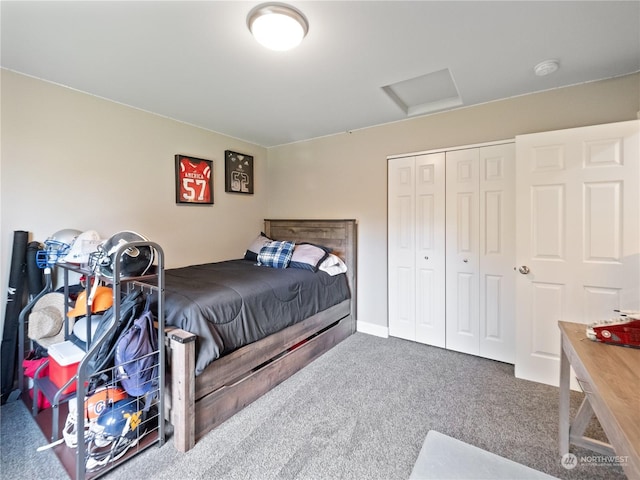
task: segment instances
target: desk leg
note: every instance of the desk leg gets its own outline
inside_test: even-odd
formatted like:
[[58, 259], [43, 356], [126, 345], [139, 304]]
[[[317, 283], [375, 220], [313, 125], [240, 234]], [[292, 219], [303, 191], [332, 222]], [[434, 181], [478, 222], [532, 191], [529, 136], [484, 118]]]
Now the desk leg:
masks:
[[569, 452], [570, 413], [569, 409], [570, 403], [570, 365], [567, 356], [563, 347], [561, 345], [560, 372], [559, 395], [559, 452], [561, 456]]

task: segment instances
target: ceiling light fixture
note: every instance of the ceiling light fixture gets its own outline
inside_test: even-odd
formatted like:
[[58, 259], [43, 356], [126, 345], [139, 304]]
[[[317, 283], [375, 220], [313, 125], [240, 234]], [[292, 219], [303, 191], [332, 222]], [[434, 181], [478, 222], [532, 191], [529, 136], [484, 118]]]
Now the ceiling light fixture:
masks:
[[546, 60], [534, 66], [534, 71], [537, 76], [545, 76], [553, 73], [558, 70], [559, 66], [559, 62], [556, 60]]
[[280, 3], [266, 3], [257, 6], [250, 11], [247, 17], [247, 25], [249, 29], [258, 42], [264, 46], [272, 50], [283, 51], [291, 49], [299, 45], [308, 32], [309, 25], [307, 20], [301, 12], [290, 6]]

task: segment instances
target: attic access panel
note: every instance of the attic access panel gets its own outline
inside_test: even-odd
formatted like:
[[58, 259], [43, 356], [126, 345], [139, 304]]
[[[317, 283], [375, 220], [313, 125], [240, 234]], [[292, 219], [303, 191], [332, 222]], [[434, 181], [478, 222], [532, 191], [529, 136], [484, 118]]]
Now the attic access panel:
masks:
[[463, 103], [449, 69], [445, 68], [441, 70], [402, 81], [382, 87], [384, 92], [409, 116], [419, 115], [433, 112], [462, 105]]

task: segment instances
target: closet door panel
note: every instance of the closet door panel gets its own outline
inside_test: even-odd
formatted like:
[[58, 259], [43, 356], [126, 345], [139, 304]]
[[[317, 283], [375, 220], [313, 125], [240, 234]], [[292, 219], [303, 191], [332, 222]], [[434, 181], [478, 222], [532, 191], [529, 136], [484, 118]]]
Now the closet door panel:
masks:
[[395, 297], [392, 303], [390, 300], [390, 310], [392, 307], [393, 317], [393, 322], [390, 322], [390, 333], [394, 336], [411, 340], [415, 340], [415, 308], [414, 304], [415, 276], [415, 268], [400, 267], [394, 268], [393, 275], [394, 292]]
[[505, 328], [504, 324], [505, 320], [501, 307], [504, 300], [505, 281], [503, 277], [498, 275], [490, 275], [482, 274], [481, 281], [483, 288], [481, 292], [481, 304], [483, 307], [481, 314], [482, 322], [480, 326], [481, 334], [482, 341], [496, 341], [500, 342], [505, 341]]
[[[389, 232], [389, 335], [507, 362], [514, 363], [514, 254], [514, 211], [515, 145], [511, 143], [475, 147], [389, 159]], [[597, 190], [593, 188], [593, 198], [611, 198], [612, 188]], [[594, 245], [600, 252], [606, 247]]]
[[480, 356], [509, 363], [515, 363], [515, 170], [515, 144], [505, 144], [479, 148], [480, 188], [480, 248], [479, 267], [480, 271], [479, 350]]
[[444, 227], [445, 213], [445, 153], [436, 153], [416, 157], [416, 250], [415, 263], [417, 271], [416, 280], [416, 341], [440, 347], [445, 347], [445, 327], [446, 323], [445, 312], [445, 231]]
[[389, 334], [394, 336], [415, 341], [415, 161], [414, 156], [388, 161], [388, 281]]
[[447, 243], [446, 266], [446, 348], [476, 355], [479, 353], [479, 180], [479, 152], [477, 148], [446, 153], [446, 235]]

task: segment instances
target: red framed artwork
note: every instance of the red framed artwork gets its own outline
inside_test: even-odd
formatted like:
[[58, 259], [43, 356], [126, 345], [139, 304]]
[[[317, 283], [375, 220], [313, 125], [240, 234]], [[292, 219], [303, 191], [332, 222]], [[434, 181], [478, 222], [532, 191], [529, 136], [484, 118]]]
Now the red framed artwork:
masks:
[[213, 204], [213, 161], [178, 154], [175, 155], [176, 203], [181, 204]]

